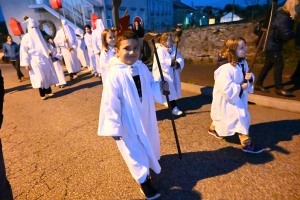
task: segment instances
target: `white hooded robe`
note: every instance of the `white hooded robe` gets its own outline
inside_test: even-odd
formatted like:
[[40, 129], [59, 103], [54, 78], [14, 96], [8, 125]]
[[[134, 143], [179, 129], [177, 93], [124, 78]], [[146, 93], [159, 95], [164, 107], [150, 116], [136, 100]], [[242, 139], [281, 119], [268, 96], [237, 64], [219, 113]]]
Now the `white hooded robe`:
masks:
[[91, 34], [87, 33], [84, 36], [85, 43], [87, 47], [89, 60], [89, 70], [92, 71], [96, 72], [96, 58], [95, 54], [93, 50], [92, 33]]
[[[229, 62], [219, 67], [214, 73], [215, 78], [215, 82], [213, 92], [213, 99], [211, 109], [211, 117], [213, 121], [212, 123], [215, 127], [216, 132], [221, 136], [228, 136], [233, 135], [237, 132], [243, 134], [248, 135], [251, 119], [250, 114], [248, 110], [248, 92], [253, 94], [254, 75], [252, 74], [253, 81], [250, 83], [248, 80], [248, 87], [245, 91], [244, 89], [241, 98], [239, 96], [241, 89], [240, 85], [243, 81], [244, 77], [241, 66], [237, 65], [234, 68]], [[244, 69], [246, 73], [248, 70], [248, 66], [247, 62], [243, 59]]]
[[97, 29], [93, 30], [92, 35], [93, 46], [93, 50], [95, 54], [96, 60], [96, 73], [101, 74], [100, 59], [100, 54], [97, 53], [101, 53], [102, 47], [102, 39], [101, 35], [103, 30], [105, 29], [103, 24], [102, 19], [97, 19], [96, 22], [96, 28]]
[[134, 179], [139, 183], [144, 182], [149, 172], [149, 168], [153, 169], [155, 173], [160, 173], [161, 168], [158, 162], [160, 158], [160, 144], [158, 128], [155, 110], [154, 99], [161, 103], [163, 94], [161, 92], [159, 82], [154, 82], [153, 77], [146, 66], [138, 60], [134, 65], [138, 67], [142, 91], [142, 102], [141, 102], [133, 79], [129, 67], [120, 61], [119, 58], [114, 57], [110, 59], [109, 66], [109, 72], [106, 79], [106, 85], [103, 90], [100, 111], [98, 134], [100, 136], [121, 136], [123, 139], [115, 141]]
[[115, 52], [114, 47], [109, 47], [109, 50], [107, 52], [104, 50], [101, 51], [100, 58], [100, 60], [101, 74], [103, 87], [105, 84], [105, 82], [107, 74], [109, 69], [108, 65], [110, 58], [114, 57], [115, 56]]
[[75, 34], [76, 32], [77, 48], [77, 56], [80, 62], [81, 66], [86, 67], [90, 66], [89, 65], [88, 53], [87, 50], [85, 42], [83, 37], [82, 34], [81, 30], [78, 28], [77, 30], [76, 28]]
[[30, 66], [31, 68], [29, 71], [30, 80], [33, 88], [40, 88], [47, 89], [54, 85], [58, 83], [58, 80], [54, 68], [53, 64], [49, 56], [49, 50], [45, 41], [34, 19], [29, 18], [26, 20], [28, 23], [27, 27], [28, 31], [23, 37], [21, 41], [20, 50], [20, 66]]

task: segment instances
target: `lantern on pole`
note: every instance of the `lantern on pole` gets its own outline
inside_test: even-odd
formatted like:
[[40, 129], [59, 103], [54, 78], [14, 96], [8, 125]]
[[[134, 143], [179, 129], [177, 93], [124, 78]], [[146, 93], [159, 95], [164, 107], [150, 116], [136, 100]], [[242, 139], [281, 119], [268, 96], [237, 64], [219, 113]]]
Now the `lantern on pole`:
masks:
[[11, 18], [9, 22], [9, 25], [14, 36], [22, 36], [20, 35], [24, 34], [21, 24], [16, 20], [13, 18]]
[[93, 13], [91, 16], [91, 17], [90, 21], [91, 19], [92, 30], [95, 30], [96, 28], [96, 23], [97, 19], [98, 19], [100, 18], [96, 15], [98, 14]]

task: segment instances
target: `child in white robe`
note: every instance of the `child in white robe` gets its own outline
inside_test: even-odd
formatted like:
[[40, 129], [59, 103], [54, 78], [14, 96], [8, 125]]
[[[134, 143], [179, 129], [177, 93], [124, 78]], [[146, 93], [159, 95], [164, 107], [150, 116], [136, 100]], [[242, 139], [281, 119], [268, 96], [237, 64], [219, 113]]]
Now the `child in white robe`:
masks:
[[100, 55], [102, 48], [102, 42], [101, 35], [103, 30], [105, 29], [103, 23], [102, 19], [97, 19], [96, 22], [96, 28], [92, 33], [92, 37], [93, 49], [96, 59], [96, 67], [95, 76], [97, 77], [101, 77], [100, 60]]
[[103, 136], [112, 136], [116, 141], [118, 147], [133, 177], [141, 185], [141, 190], [148, 199], [155, 199], [161, 195], [154, 188], [151, 183], [149, 175], [151, 169], [158, 174], [162, 170], [158, 161], [160, 158], [160, 144], [158, 128], [155, 110], [154, 99], [161, 103], [163, 97], [161, 89], [168, 91], [168, 82], [155, 82], [146, 65], [139, 61], [140, 50], [137, 36], [131, 31], [125, 31], [117, 34], [116, 45], [116, 57], [112, 57], [109, 62], [109, 73], [107, 74], [106, 81], [102, 96], [99, 121], [98, 135]]
[[84, 38], [83, 39], [83, 34], [81, 29], [77, 28], [75, 32], [76, 36], [77, 44], [77, 49], [76, 47], [77, 52], [77, 56], [79, 60], [83, 70], [85, 69], [83, 68], [88, 68], [89, 64], [88, 62], [89, 62], [87, 49]]
[[[184, 112], [178, 109], [177, 105], [176, 100], [182, 96], [181, 85], [180, 74], [184, 67], [184, 60], [181, 55], [179, 51], [176, 52], [176, 47], [172, 45], [172, 35], [168, 33], [163, 33], [160, 38], [159, 43], [156, 44], [157, 52], [163, 73], [164, 79], [169, 83], [170, 87], [170, 96], [169, 94], [170, 103], [173, 115], [180, 115]], [[156, 59], [155, 55], [154, 58], [152, 71], [154, 78], [157, 81], [161, 80], [161, 79]], [[166, 98], [164, 98], [164, 105], [167, 106]], [[176, 53], [176, 58], [174, 57]]]
[[209, 129], [208, 133], [220, 139], [223, 137], [234, 135], [236, 132], [238, 135], [244, 152], [253, 153], [259, 153], [264, 150], [256, 147], [249, 136], [249, 130], [251, 118], [248, 109], [248, 92], [253, 94], [253, 89], [254, 77], [253, 73], [249, 72], [247, 61], [244, 59], [246, 54], [246, 43], [244, 39], [239, 37], [232, 37], [225, 41], [224, 45], [221, 51], [221, 56], [230, 62], [220, 66], [214, 73], [215, 81], [213, 92], [213, 99], [211, 109], [211, 117], [213, 121]]
[[62, 55], [61, 51], [54, 42], [53, 38], [51, 37], [49, 37], [48, 40], [48, 46], [50, 50], [51, 59], [53, 63], [56, 74], [58, 79], [58, 83], [55, 85], [58, 86], [59, 88], [63, 88], [65, 86], [66, 82], [66, 81], [63, 69], [61, 62], [62, 62]]
[[115, 35], [113, 31], [109, 29], [105, 29], [102, 33], [102, 37], [101, 35], [102, 41], [102, 50], [100, 56], [100, 65], [102, 81], [103, 86], [104, 86], [106, 78], [106, 75], [108, 71], [108, 65], [110, 58], [114, 57], [115, 56], [115, 52], [114, 48], [116, 43], [115, 39]]
[[92, 35], [91, 26], [86, 24], [84, 28], [85, 30], [84, 38], [86, 46], [88, 51], [89, 65], [89, 70], [93, 75], [96, 71], [96, 58], [93, 50]]

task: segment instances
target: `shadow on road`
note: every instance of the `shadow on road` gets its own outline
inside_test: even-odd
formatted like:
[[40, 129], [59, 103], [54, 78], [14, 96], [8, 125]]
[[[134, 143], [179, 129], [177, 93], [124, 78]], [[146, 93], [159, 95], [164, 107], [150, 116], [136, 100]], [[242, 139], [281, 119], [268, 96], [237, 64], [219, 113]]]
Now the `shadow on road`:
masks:
[[[183, 115], [179, 116], [174, 116], [174, 120], [175, 119], [198, 113], [199, 112], [191, 112], [189, 111], [194, 111], [200, 108], [204, 105], [209, 104], [212, 102], [212, 98], [210, 96], [202, 95], [199, 94], [199, 95], [182, 98], [177, 100], [177, 105], [179, 109], [183, 111]], [[166, 119], [171, 120], [170, 114], [167, 108], [165, 109], [156, 111], [157, 119], [158, 121]]]
[[16, 86], [16, 87], [5, 89], [5, 94], [11, 94], [18, 91], [22, 91], [30, 89], [32, 89], [32, 87], [30, 83], [29, 84]]
[[268, 152], [264, 152], [258, 155], [246, 154], [238, 148], [230, 147], [226, 147], [213, 151], [191, 152], [182, 154], [182, 160], [179, 159], [177, 154], [162, 156], [160, 162], [162, 169], [161, 173], [157, 176], [153, 176], [153, 182], [160, 190], [162, 195], [161, 199], [168, 200], [176, 200], [189, 199], [193, 200], [202, 199], [202, 195], [193, 189], [198, 182], [205, 179], [229, 173], [237, 169], [247, 163], [254, 164], [252, 165], [263, 164], [271, 161], [275, 158]]

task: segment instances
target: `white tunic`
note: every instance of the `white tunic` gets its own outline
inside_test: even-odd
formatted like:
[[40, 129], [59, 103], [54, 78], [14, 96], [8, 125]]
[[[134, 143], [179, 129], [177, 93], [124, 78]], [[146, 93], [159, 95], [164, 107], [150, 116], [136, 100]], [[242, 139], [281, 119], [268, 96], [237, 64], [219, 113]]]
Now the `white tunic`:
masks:
[[[171, 62], [175, 57], [176, 46], [172, 46], [172, 52], [171, 54], [167, 51], [165, 47], [159, 44], [156, 44], [157, 51], [159, 59], [161, 65], [164, 78], [169, 84], [170, 95], [169, 96], [170, 101], [175, 100], [181, 97], [182, 95], [181, 87], [180, 72], [183, 70], [184, 66], [184, 60], [179, 52], [177, 50], [176, 61], [180, 64], [180, 68], [176, 69], [175, 69], [171, 66]], [[154, 54], [154, 58], [152, 71], [154, 78], [156, 81], [161, 80], [161, 79], [157, 63], [156, 57]], [[166, 98], [164, 98], [164, 103], [166, 102]]]
[[[73, 43], [72, 44], [69, 40], [68, 43], [68, 45], [64, 42], [65, 37], [64, 33], [62, 29], [60, 29], [57, 33], [55, 39], [54, 37], [54, 42], [61, 48], [64, 59], [68, 73], [76, 73], [80, 71], [81, 71], [81, 66], [77, 56], [77, 52], [76, 50], [77, 46], [77, 42], [75, 39]], [[71, 51], [69, 53], [68, 46], [73, 48]]]
[[102, 45], [101, 36], [102, 35], [97, 33], [99, 32], [93, 31], [92, 34], [92, 38], [93, 50], [95, 55], [96, 61], [96, 69], [95, 73], [96, 71], [99, 75], [101, 73], [100, 62], [100, 54], [97, 53], [101, 53]]
[[[214, 73], [215, 77], [215, 82], [213, 92], [213, 99], [211, 109], [211, 116], [215, 129], [220, 136], [229, 136], [235, 134], [236, 132], [247, 135], [249, 130], [251, 118], [248, 109], [248, 92], [253, 93], [254, 76], [252, 73], [253, 82], [251, 83], [248, 82], [248, 88], [244, 90], [241, 97], [239, 97], [241, 89], [240, 85], [243, 81], [244, 77], [241, 66], [237, 65], [234, 68], [229, 62], [219, 67]], [[245, 72], [249, 71], [248, 70], [248, 65], [246, 61], [243, 61]]]
[[161, 103], [162, 99], [159, 82], [154, 82], [153, 77], [146, 66], [139, 61], [138, 61], [133, 65], [138, 66], [139, 74], [141, 82], [142, 94], [142, 100], [141, 102], [133, 79], [130, 73], [129, 67], [123, 63], [118, 58], [114, 57], [110, 59], [109, 66], [109, 72], [106, 79], [106, 85], [103, 90], [100, 111], [98, 135], [103, 136], [121, 136], [122, 139], [116, 141], [119, 149], [134, 179], [139, 183], [144, 182], [149, 172], [149, 168], [153, 169], [155, 173], [160, 173], [161, 168], [158, 162], [160, 158], [160, 144], [158, 128], [155, 110], [154, 99]]
[[31, 41], [31, 36], [30, 38], [29, 34], [25, 34], [22, 39], [21, 41], [20, 52], [20, 65], [23, 66], [29, 66], [32, 68], [29, 71], [30, 80], [33, 88], [42, 88], [46, 89], [58, 83], [58, 81], [53, 64], [49, 57], [48, 58], [43, 55], [43, 53], [37, 50], [33, 47], [33, 41]]
[[80, 62], [81, 66], [85, 67], [89, 66], [88, 51], [87, 53], [86, 45], [84, 39], [81, 39], [83, 38], [77, 36], [76, 38], [77, 40], [77, 56]]
[[58, 84], [56, 85], [65, 85], [66, 83], [66, 81], [63, 69], [61, 62], [62, 62], [62, 54], [60, 50], [60, 48], [53, 47], [50, 43], [48, 45], [50, 50], [52, 51], [52, 58], [56, 58], [59, 59], [53, 62], [52, 60], [54, 67], [58, 80]]
[[85, 43], [87, 47], [89, 59], [89, 70], [97, 71], [96, 70], [96, 58], [93, 50], [92, 35], [93, 34], [86, 33], [84, 36]]
[[110, 58], [114, 57], [115, 55], [114, 47], [109, 47], [109, 50], [107, 52], [104, 50], [101, 51], [100, 58], [101, 73], [102, 81], [103, 86], [104, 86], [108, 70], [108, 65]]

